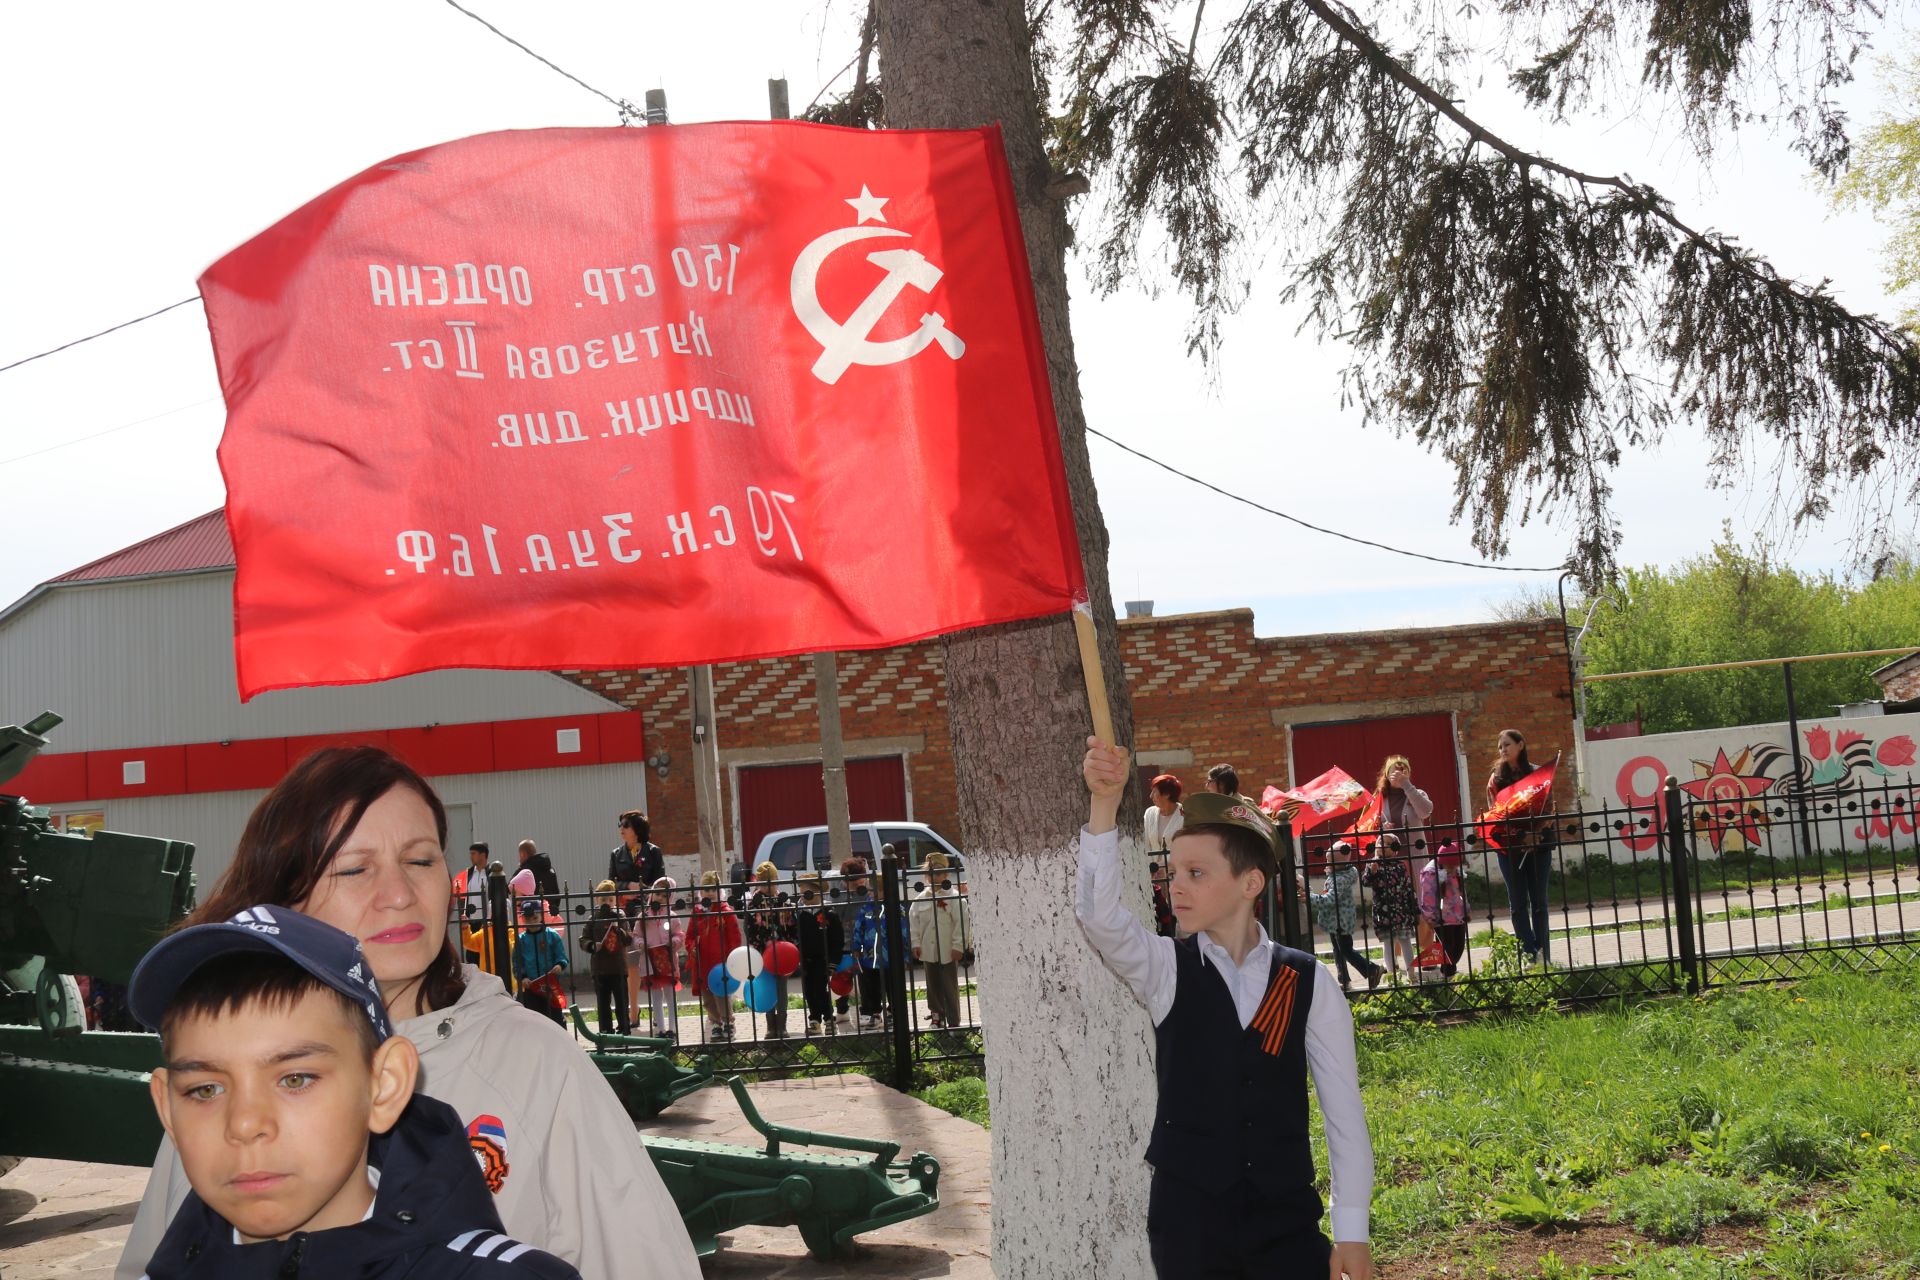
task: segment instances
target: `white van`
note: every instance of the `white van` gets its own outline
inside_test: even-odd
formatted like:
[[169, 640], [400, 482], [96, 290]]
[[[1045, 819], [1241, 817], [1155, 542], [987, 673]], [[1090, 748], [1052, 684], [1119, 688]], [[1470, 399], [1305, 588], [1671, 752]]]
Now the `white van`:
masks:
[[[864, 859], [877, 875], [881, 846], [891, 843], [909, 868], [921, 868], [928, 854], [937, 851], [947, 854], [957, 879], [964, 875], [964, 859], [952, 843], [926, 824], [906, 822], [851, 823], [851, 854]], [[763, 837], [749, 867], [749, 874], [764, 863], [773, 863], [783, 880], [809, 868], [825, 873], [838, 871], [831, 864], [828, 827], [823, 825], [770, 832]]]

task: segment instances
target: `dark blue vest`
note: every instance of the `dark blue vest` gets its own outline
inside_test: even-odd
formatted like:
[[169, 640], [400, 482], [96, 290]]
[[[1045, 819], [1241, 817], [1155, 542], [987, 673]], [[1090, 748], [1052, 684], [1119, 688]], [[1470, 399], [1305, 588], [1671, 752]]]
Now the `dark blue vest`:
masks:
[[1175, 943], [1177, 984], [1173, 1007], [1156, 1028], [1159, 1101], [1147, 1158], [1156, 1171], [1222, 1193], [1245, 1181], [1269, 1196], [1313, 1187], [1315, 1177], [1309, 1134], [1305, 1037], [1318, 963], [1302, 952], [1275, 945], [1266, 995], [1252, 1023], [1243, 1029], [1224, 975], [1201, 958], [1196, 939], [1190, 937]]

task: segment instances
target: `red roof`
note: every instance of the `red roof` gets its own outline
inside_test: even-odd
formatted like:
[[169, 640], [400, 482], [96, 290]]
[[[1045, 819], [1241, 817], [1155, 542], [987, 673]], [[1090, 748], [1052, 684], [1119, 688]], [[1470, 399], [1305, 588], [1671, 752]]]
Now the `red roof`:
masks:
[[48, 585], [199, 571], [233, 567], [236, 561], [223, 510], [219, 509], [50, 579]]

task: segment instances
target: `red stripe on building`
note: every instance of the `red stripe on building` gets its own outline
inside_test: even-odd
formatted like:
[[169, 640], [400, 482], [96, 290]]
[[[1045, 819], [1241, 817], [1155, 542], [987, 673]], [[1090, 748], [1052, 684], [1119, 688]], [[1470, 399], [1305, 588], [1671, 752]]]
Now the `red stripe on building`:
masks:
[[304, 757], [322, 747], [369, 744], [387, 748], [429, 777], [638, 762], [646, 758], [642, 716], [634, 711], [519, 720], [129, 748], [38, 755], [7, 786], [7, 792], [41, 805], [270, 788]]

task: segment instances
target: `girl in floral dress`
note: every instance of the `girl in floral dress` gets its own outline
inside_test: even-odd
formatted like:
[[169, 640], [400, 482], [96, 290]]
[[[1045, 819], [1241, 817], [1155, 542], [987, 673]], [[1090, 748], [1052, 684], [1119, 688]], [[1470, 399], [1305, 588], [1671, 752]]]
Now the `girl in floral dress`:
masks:
[[1412, 975], [1416, 952], [1414, 939], [1419, 917], [1412, 876], [1408, 868], [1408, 857], [1397, 836], [1389, 834], [1382, 837], [1366, 867], [1361, 871], [1361, 881], [1371, 895], [1371, 917], [1373, 928], [1382, 945], [1386, 972], [1398, 983], [1400, 953], [1404, 952], [1407, 974]]

